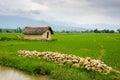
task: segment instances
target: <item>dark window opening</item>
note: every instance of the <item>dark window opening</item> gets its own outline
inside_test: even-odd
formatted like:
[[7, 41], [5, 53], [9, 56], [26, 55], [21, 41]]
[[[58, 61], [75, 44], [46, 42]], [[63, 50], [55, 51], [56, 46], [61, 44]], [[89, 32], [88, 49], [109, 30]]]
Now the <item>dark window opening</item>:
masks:
[[49, 38], [49, 32], [47, 32], [47, 38]]

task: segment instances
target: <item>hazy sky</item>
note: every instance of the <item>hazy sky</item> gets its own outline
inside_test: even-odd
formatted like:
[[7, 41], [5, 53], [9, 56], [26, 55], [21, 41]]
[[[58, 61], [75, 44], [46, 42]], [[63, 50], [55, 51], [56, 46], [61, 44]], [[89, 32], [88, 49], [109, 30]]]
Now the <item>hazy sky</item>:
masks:
[[69, 23], [82, 24], [95, 24], [99, 23], [108, 24], [120, 24], [120, 0], [0, 0], [0, 16], [17, 16], [21, 17], [30, 18], [36, 20], [44, 20], [49, 22], [50, 21], [57, 21]]

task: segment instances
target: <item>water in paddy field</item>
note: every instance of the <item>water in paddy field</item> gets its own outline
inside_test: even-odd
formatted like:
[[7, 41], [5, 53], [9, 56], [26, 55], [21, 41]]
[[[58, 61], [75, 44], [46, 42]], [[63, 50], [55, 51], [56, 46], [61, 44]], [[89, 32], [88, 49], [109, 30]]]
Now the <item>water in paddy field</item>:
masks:
[[11, 68], [0, 66], [0, 80], [50, 80], [48, 76], [34, 76], [26, 74], [18, 70]]

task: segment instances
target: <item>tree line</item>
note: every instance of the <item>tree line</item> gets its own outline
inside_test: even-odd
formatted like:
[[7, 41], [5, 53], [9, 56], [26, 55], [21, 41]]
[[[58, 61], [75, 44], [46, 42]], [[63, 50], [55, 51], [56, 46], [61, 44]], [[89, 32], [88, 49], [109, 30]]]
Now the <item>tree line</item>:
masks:
[[[97, 28], [93, 30], [77, 31], [69, 31], [65, 30], [59, 31], [55, 31], [53, 32], [62, 33], [120, 33], [120, 29], [117, 29], [117, 31], [107, 29], [99, 30]], [[23, 31], [24, 30], [20, 27], [15, 28], [17, 29], [4, 29], [0, 28], [0, 33], [5, 33], [3, 32], [10, 33], [22, 33]]]
[[0, 33], [22, 33], [23, 31], [23, 29], [19, 27], [15, 28], [17, 29], [4, 29], [0, 28]]
[[63, 31], [58, 31], [56, 32], [63, 33], [120, 33], [120, 29], [117, 29], [117, 31], [106, 29], [101, 30], [95, 29], [94, 30], [90, 30], [80, 31], [68, 31], [62, 30]]

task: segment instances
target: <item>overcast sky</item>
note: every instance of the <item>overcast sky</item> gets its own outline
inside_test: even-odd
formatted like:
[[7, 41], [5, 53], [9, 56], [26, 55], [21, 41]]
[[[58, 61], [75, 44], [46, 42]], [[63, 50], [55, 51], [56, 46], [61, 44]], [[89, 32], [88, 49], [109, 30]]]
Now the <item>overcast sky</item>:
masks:
[[36, 20], [44, 20], [49, 22], [50, 21], [57, 21], [69, 23], [82, 24], [96, 24], [100, 23], [107, 24], [120, 24], [120, 0], [0, 0], [0, 16], [17, 16], [21, 17], [30, 18]]

